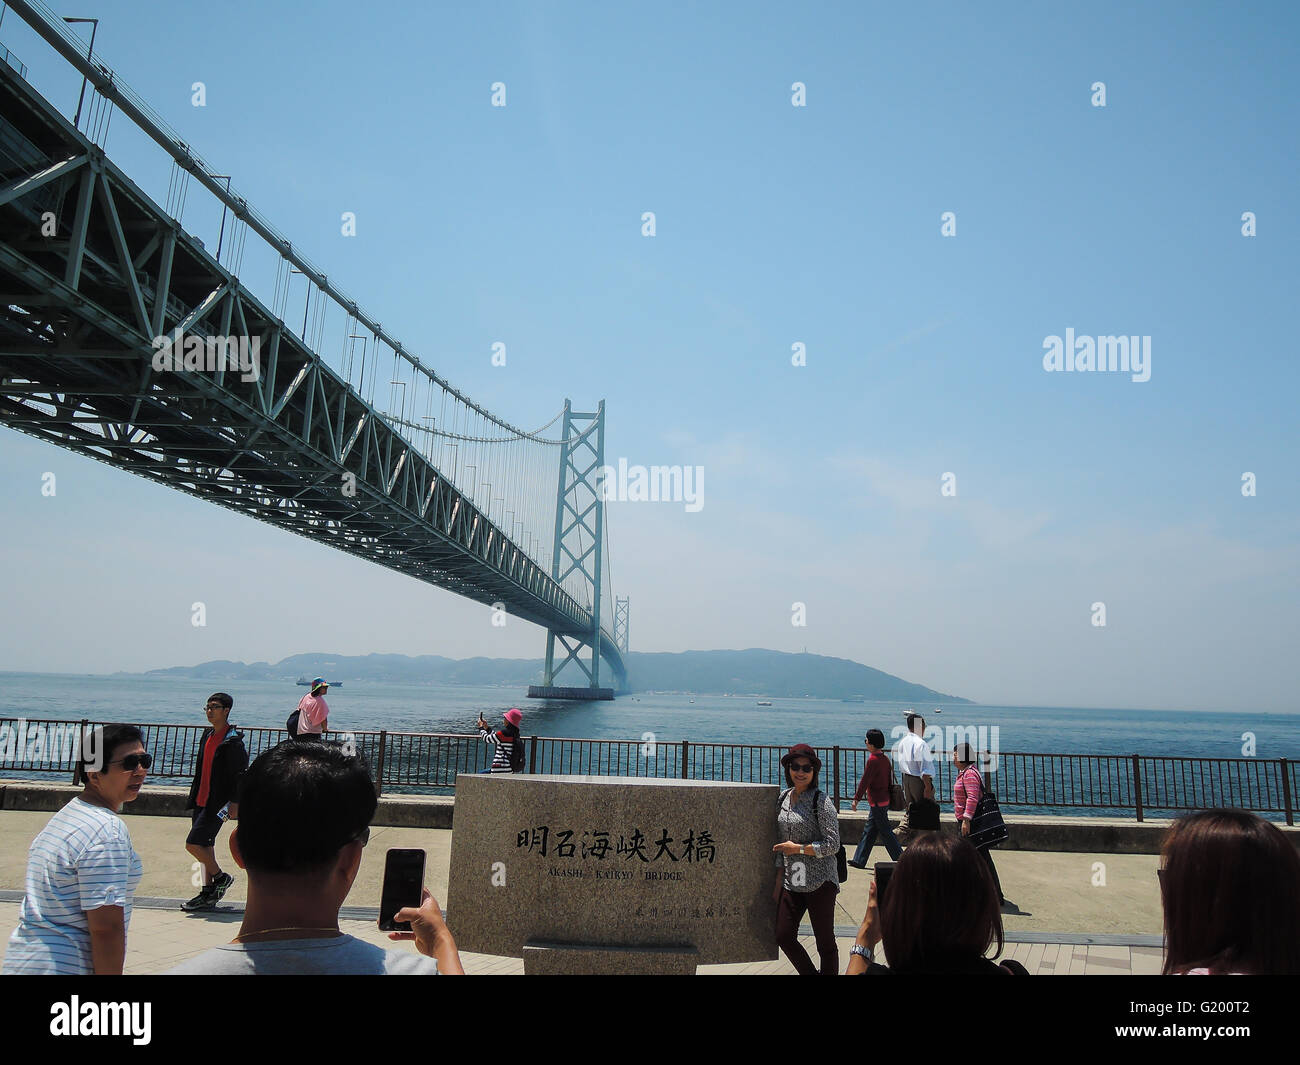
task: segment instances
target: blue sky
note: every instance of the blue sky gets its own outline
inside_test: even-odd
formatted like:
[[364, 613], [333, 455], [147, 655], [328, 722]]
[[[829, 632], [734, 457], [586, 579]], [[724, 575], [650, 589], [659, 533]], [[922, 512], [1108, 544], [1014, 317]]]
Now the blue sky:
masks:
[[[977, 701], [1110, 706], [1294, 709], [1291, 645], [1300, 626], [1295, 346], [1298, 17], [1291, 5], [1119, 4], [859, 4], [565, 5], [229, 4], [212, 11], [103, 2], [70, 13], [101, 17], [95, 50], [317, 265], [455, 385], [517, 425], [542, 425], [570, 396], [580, 409], [607, 400], [609, 458], [705, 467], [705, 508], [619, 502], [610, 506], [615, 589], [632, 597], [633, 650], [760, 646], [841, 655]], [[273, 659], [304, 650], [540, 656], [543, 633], [520, 622], [495, 629], [485, 608], [1, 429], [0, 477], [8, 507], [0, 547], [17, 604], [0, 625], [0, 668], [99, 672], [230, 658]], [[1043, 339], [1066, 332], [1151, 336], [1152, 378], [1044, 372]], [[0, 33], [46, 95], [71, 114], [81, 81], [10, 12]], [[168, 181], [161, 154], [115, 117], [108, 154], [161, 203]], [[219, 216], [196, 205], [184, 223], [212, 246]], [[189, 625], [190, 601], [208, 603], [208, 627]], [[59, 471], [58, 497], [39, 495], [44, 470]], [[357, 213], [357, 237], [339, 235], [342, 211]], [[490, 85], [505, 82], [507, 107], [490, 107]], [[507, 366], [490, 365], [492, 342], [508, 344]], [[191, 107], [192, 82], [206, 83], [207, 106]], [[656, 212], [656, 236], [641, 236], [641, 212]], [[940, 236], [942, 212], [956, 212], [956, 236]], [[790, 106], [793, 82], [805, 82], [807, 107]], [[1256, 213], [1258, 236], [1241, 235], [1243, 211]], [[792, 603], [806, 603], [807, 627], [791, 626]], [[1241, 496], [1242, 472], [1257, 475], [1258, 495]], [[942, 473], [956, 474], [957, 496], [940, 496]], [[807, 366], [791, 366], [792, 343], [806, 344]], [[1106, 107], [1091, 106], [1093, 82], [1106, 83]], [[1106, 628], [1091, 624], [1096, 601], [1107, 604]]]

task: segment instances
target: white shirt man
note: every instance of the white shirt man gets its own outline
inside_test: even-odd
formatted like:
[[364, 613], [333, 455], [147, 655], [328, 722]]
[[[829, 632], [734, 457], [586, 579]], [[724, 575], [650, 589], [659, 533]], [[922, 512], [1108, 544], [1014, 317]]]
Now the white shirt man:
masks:
[[912, 714], [907, 717], [908, 734], [902, 738], [894, 748], [894, 762], [902, 776], [902, 785], [905, 797], [905, 805], [898, 834], [910, 832], [909, 820], [910, 804], [922, 798], [933, 800], [934, 796], [933, 778], [935, 774], [934, 759], [929, 744], [924, 740], [925, 722], [920, 715]]

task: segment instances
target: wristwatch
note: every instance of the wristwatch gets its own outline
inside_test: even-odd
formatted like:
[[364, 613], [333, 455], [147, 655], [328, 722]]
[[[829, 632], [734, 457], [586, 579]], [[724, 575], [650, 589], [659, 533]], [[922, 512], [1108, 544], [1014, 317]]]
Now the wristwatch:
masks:
[[851, 956], [855, 955], [863, 957], [869, 963], [873, 963], [874, 957], [872, 948], [863, 946], [855, 943], [850, 952]]

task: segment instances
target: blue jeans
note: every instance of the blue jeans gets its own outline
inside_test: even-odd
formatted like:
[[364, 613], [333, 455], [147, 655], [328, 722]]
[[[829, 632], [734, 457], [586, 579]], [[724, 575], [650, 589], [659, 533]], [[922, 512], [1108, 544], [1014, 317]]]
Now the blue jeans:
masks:
[[853, 864], [864, 866], [869, 855], [879, 836], [892, 860], [897, 861], [902, 853], [902, 847], [896, 837], [888, 819], [888, 806], [874, 806], [870, 807], [870, 820], [854, 853]]

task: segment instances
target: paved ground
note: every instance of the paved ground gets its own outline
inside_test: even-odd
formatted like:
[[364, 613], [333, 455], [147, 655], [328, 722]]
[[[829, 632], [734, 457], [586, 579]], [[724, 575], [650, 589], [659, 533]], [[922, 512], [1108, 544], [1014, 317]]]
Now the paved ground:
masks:
[[[998, 851], [995, 859], [1007, 898], [1020, 910], [1003, 917], [1008, 933], [1161, 934], [1162, 924], [1157, 876], [1158, 856], [1045, 852]], [[187, 899], [197, 890], [192, 886], [193, 860], [183, 848], [189, 821], [181, 818], [127, 815], [125, 819], [145, 868], [138, 895]], [[427, 884], [442, 904], [446, 902], [452, 830], [374, 827], [349, 904], [377, 907], [385, 852], [390, 847], [419, 847], [428, 851]], [[0, 811], [0, 889], [22, 889], [28, 845], [53, 814], [45, 812]], [[841, 894], [836, 923], [855, 929], [864, 914], [870, 872], [850, 869], [850, 881]], [[246, 880], [229, 858], [227, 828], [218, 839], [217, 852], [224, 868], [237, 876], [225, 902], [243, 904]], [[887, 860], [884, 850], [877, 846], [870, 861]]]
[[[1003, 917], [1009, 943], [1004, 953], [1038, 973], [1142, 973], [1159, 971], [1161, 919], [1156, 872], [1158, 856], [1011, 851], [995, 855], [1005, 893], [1018, 910]], [[128, 815], [127, 822], [145, 869], [130, 930], [126, 968], [128, 973], [162, 972], [196, 953], [230, 939], [237, 931], [245, 895], [246, 879], [229, 858], [226, 830], [218, 841], [218, 856], [237, 880], [217, 913], [185, 914], [176, 907], [193, 893], [194, 862], [184, 850], [187, 819]], [[393, 945], [374, 926], [385, 851], [391, 847], [422, 847], [428, 852], [427, 884], [445, 905], [452, 831], [377, 826], [372, 833], [342, 926], [353, 936], [389, 946]], [[45, 812], [4, 811], [0, 813], [0, 936], [16, 925], [28, 846], [52, 814]], [[869, 873], [850, 869], [850, 881], [840, 895], [837, 917], [842, 970], [865, 907]], [[478, 974], [522, 974], [521, 960], [465, 954], [466, 970]], [[783, 958], [765, 963], [701, 967], [701, 973], [784, 974], [794, 970]], [[882, 848], [876, 848], [871, 861], [887, 859]], [[815, 948], [809, 936], [806, 945], [815, 958]]]
[[[203, 950], [230, 940], [238, 931], [243, 908], [224, 904], [219, 912], [188, 914], [178, 910], [180, 900], [138, 899], [130, 925], [125, 970], [128, 975], [164, 972]], [[1017, 959], [1035, 974], [1158, 974], [1163, 954], [1159, 945], [1009, 942], [1002, 956]], [[466, 953], [461, 956], [468, 975], [523, 975], [523, 960]], [[795, 971], [782, 955], [778, 960], [750, 964], [700, 966], [699, 974], [787, 975]], [[358, 938], [387, 947], [396, 946], [376, 928], [375, 917], [340, 920], [340, 929]], [[17, 923], [20, 892], [4, 891], [0, 903], [0, 926], [7, 934]], [[847, 929], [839, 928], [847, 934], [838, 939], [841, 973], [847, 964], [854, 936]], [[811, 935], [802, 939], [812, 958], [818, 957]], [[396, 945], [398, 949], [413, 950], [409, 945]]]

